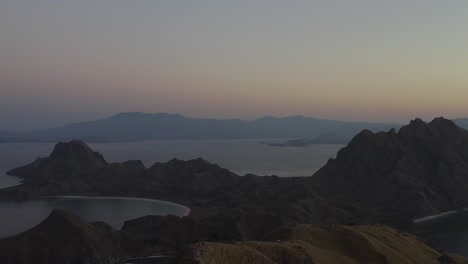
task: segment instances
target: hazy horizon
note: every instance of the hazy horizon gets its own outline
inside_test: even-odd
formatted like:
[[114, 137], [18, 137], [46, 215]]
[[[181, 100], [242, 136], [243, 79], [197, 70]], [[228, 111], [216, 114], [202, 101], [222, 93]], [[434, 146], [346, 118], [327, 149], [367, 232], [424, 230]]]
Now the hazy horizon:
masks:
[[[294, 115], [279, 116], [267, 115], [248, 119], [235, 117], [221, 118], [214, 117], [194, 116], [186, 115], [182, 113], [177, 113], [159, 112], [153, 113], [145, 112], [133, 111], [131, 112], [120, 112], [108, 115], [95, 117], [90, 119], [74, 120], [68, 120], [64, 122], [60, 123], [56, 121], [50, 125], [46, 126], [35, 127], [23, 129], [10, 129], [12, 130], [4, 129], [0, 129], [0, 132], [18, 132], [36, 130], [59, 127], [67, 125], [91, 121], [95, 121], [110, 118], [116, 115], [121, 114], [132, 114], [136, 113], [145, 114], [159, 114], [180, 115], [186, 118], [197, 119], [212, 119], [227, 120], [231, 119], [235, 120], [252, 121], [267, 117], [280, 118], [285, 118], [290, 117], [301, 116], [307, 118], [313, 118], [323, 120], [328, 120], [350, 122], [380, 123], [385, 124], [406, 125], [411, 121], [417, 118], [421, 118], [423, 121], [428, 122], [432, 121], [435, 118], [442, 117], [446, 118], [448, 117], [440, 116], [436, 116], [428, 118], [414, 117], [408, 120], [401, 122], [388, 122], [376, 120], [375, 121], [363, 120], [347, 120], [335, 118], [323, 118], [315, 116], [309, 116], [300, 114]], [[453, 117], [455, 118], [447, 118], [449, 119], [464, 119], [467, 117]]]
[[394, 123], [406, 123], [417, 116], [428, 121], [437, 116], [449, 118], [467, 117], [468, 85], [468, 37], [466, 33], [468, 1], [376, 1], [368, 0], [346, 1], [190, 1], [84, 1], [68, 2], [52, 0], [5, 0], [0, 3], [0, 129], [9, 131], [35, 129], [104, 118], [120, 112], [179, 113], [187, 117], [255, 119], [267, 115], [281, 117], [299, 115], [324, 119]]
[[[204, 118], [213, 119], [221, 119], [219, 120], [235, 119], [247, 121], [254, 121], [265, 117], [282, 118], [298, 116], [302, 116], [308, 118], [313, 118], [327, 120], [332, 120], [350, 122], [388, 123], [389, 124], [404, 124], [414, 119], [414, 118], [402, 123], [394, 122], [382, 122], [378, 121], [358, 120], [345, 120], [333, 118], [322, 118], [314, 116], [310, 116], [299, 114], [293, 115], [279, 116], [267, 115], [250, 118], [229, 117], [225, 118], [210, 117], [200, 116], [192, 116], [181, 113], [155, 112], [155, 113], [132, 111], [130, 112], [120, 112], [108, 115], [103, 116], [99, 116], [89, 119], [84, 119], [72, 121], [70, 120], [60, 123], [56, 121], [52, 122], [52, 124], [47, 126], [33, 127], [24, 129], [14, 129], [10, 130], [6, 129], [0, 129], [0, 132], [16, 132], [33, 130], [38, 129], [58, 127], [65, 125], [84, 122], [93, 121], [109, 118], [119, 114], [133, 113], [150, 114], [161, 114], [180, 115], [186, 118], [201, 119], [206, 119]], [[432, 119], [424, 120], [429, 122]], [[415, 117], [416, 118], [420, 117]]]

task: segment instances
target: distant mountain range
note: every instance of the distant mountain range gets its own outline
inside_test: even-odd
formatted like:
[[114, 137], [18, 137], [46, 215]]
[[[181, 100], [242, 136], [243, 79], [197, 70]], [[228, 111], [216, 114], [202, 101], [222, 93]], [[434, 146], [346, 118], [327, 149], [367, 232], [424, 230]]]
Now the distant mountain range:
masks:
[[177, 114], [160, 113], [150, 114], [136, 112], [132, 113], [120, 113], [108, 118], [92, 121], [69, 124], [64, 126], [23, 132], [0, 132], [0, 142], [55, 141], [64, 141], [79, 138], [88, 142], [117, 142], [151, 140], [198, 139], [239, 139], [262, 138], [314, 138], [323, 134], [334, 133], [348, 140], [363, 129], [374, 131], [388, 130], [392, 128], [398, 129], [401, 125], [395, 124], [360, 122], [351, 122], [311, 118], [302, 116], [294, 116], [279, 118], [268, 116], [251, 121], [236, 119], [208, 119], [190, 118]]
[[[127, 142], [149, 140], [203, 139], [244, 139], [267, 138], [305, 138], [312, 139], [332, 134], [346, 143], [355, 135], [364, 129], [375, 132], [387, 131], [393, 128], [398, 129], [402, 126], [398, 124], [362, 122], [351, 122], [336, 120], [319, 119], [301, 116], [294, 116], [279, 118], [268, 116], [251, 121], [236, 119], [213, 119], [191, 118], [176, 114], [160, 113], [152, 114], [136, 112], [130, 113], [120, 113], [108, 118], [84, 122], [74, 123], [58, 127], [35, 130], [24, 132], [10, 132], [0, 131], [0, 142], [28, 142], [47, 141], [51, 142], [62, 141], [67, 141], [78, 138], [90, 142]], [[457, 119], [452, 120], [461, 127], [468, 128], [468, 119]], [[326, 143], [322, 137], [321, 144]]]

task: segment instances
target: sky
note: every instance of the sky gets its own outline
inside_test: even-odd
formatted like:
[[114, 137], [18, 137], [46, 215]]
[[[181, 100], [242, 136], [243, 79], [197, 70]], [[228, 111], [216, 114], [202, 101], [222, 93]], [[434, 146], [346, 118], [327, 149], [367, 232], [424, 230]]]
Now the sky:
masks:
[[280, 117], [299, 114], [319, 118], [405, 123], [416, 116], [428, 120], [439, 115], [449, 118], [468, 117], [468, 0], [392, 0], [386, 1], [364, 0], [263, 0], [199, 0], [195, 1], [165, 0], [76, 0], [0, 0], [0, 130], [27, 130], [107, 117], [120, 112], [178, 113], [191, 117], [255, 119], [267, 115]]

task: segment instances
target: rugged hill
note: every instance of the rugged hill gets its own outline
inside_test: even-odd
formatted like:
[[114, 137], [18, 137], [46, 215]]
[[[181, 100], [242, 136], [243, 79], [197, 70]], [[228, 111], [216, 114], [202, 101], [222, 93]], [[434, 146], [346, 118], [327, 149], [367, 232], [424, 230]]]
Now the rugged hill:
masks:
[[351, 203], [356, 206], [374, 209], [383, 213], [400, 214], [409, 217], [415, 217], [450, 210], [464, 208], [468, 205], [468, 132], [457, 126], [451, 121], [441, 118], [436, 118], [431, 123], [426, 123], [419, 119], [414, 120], [407, 126], [402, 127], [398, 133], [394, 130], [387, 132], [373, 133], [366, 130], [357, 135], [347, 146], [339, 151], [336, 158], [331, 160], [311, 178], [314, 186], [320, 194]]
[[94, 225], [84, 221], [69, 211], [62, 209], [55, 209], [46, 219], [35, 227], [23, 233], [13, 236], [0, 239], [0, 255], [1, 263], [8, 264], [24, 264], [35, 263], [39, 264], [62, 263], [87, 264], [113, 264], [127, 255], [132, 254], [135, 244], [132, 240], [118, 232], [109, 228]]
[[174, 159], [166, 163], [156, 163], [148, 169], [139, 160], [133, 160], [121, 163], [108, 164], [99, 153], [93, 151], [83, 142], [79, 140], [73, 140], [66, 143], [58, 143], [48, 157], [36, 159], [33, 163], [8, 171], [7, 174], [22, 177], [24, 184], [11, 188], [3, 189], [0, 193], [11, 192], [17, 193], [19, 198], [31, 198], [38, 196], [66, 194], [87, 195], [101, 195], [122, 196], [157, 197], [164, 195], [181, 197], [193, 194], [200, 194], [218, 192], [238, 186], [239, 176], [214, 164], [209, 163], [201, 158], [187, 161]]
[[51, 180], [65, 180], [65, 178], [71, 178], [79, 174], [85, 173], [89, 171], [94, 171], [107, 165], [108, 165], [100, 153], [95, 152], [83, 142], [78, 140], [73, 140], [68, 143], [58, 143], [48, 158], [37, 158], [32, 164], [9, 171], [8, 174], [23, 177], [25, 182], [30, 183], [45, 183]]
[[[163, 183], [166, 190], [173, 192], [196, 193], [207, 193], [218, 190], [229, 190], [237, 186], [239, 181], [239, 176], [226, 169], [219, 167], [218, 165], [212, 164], [200, 158], [192, 160], [185, 161], [174, 159], [166, 163], [156, 163], [147, 170], [144, 174], [145, 179]], [[173, 176], [177, 174], [177, 178]]]
[[292, 263], [307, 264], [330, 264], [334, 263], [351, 264], [365, 263], [400, 264], [419, 264], [437, 263], [441, 264], [468, 263], [468, 261], [458, 256], [446, 254], [433, 248], [417, 237], [388, 227], [380, 226], [327, 226], [293, 225], [281, 228], [272, 233], [265, 241], [255, 241], [224, 243], [203, 242], [189, 246], [180, 251], [175, 258], [175, 263], [195, 263], [213, 264], [222, 263], [226, 264], [235, 263], [282, 264]]
[[310, 118], [301, 116], [294, 116], [282, 118], [266, 117], [251, 121], [235, 119], [208, 119], [190, 118], [175, 114], [160, 113], [154, 114], [147, 114], [146, 113], [121, 113], [108, 118], [92, 121], [71, 124], [60, 127], [24, 132], [12, 133], [0, 133], [0, 142], [7, 141], [19, 142], [24, 141], [66, 141], [79, 138], [88, 142], [110, 142], [178, 139], [235, 139], [258, 138], [297, 138], [314, 137], [332, 131], [348, 139], [363, 129], [369, 129], [374, 131], [387, 130], [393, 127], [398, 128], [400, 125], [392, 124], [357, 122], [350, 122]]

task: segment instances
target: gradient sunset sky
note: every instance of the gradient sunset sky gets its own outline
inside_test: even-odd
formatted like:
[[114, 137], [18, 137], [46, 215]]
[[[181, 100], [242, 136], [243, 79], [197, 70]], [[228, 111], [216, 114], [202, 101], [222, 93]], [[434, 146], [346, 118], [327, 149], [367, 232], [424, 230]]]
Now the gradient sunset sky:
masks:
[[0, 130], [17, 130], [45, 127], [105, 117], [121, 112], [135, 111], [180, 113], [192, 117], [234, 118], [253, 119], [268, 115], [278, 116], [301, 115], [323, 118], [405, 123], [416, 116], [431, 120], [434, 116], [468, 117], [468, 0], [390, 0], [386, 1], [366, 0], [306, 0], [302, 1], [286, 0], [195, 1], [161, 0], [81, 0], [77, 1], [49, 0], [0, 0]]

